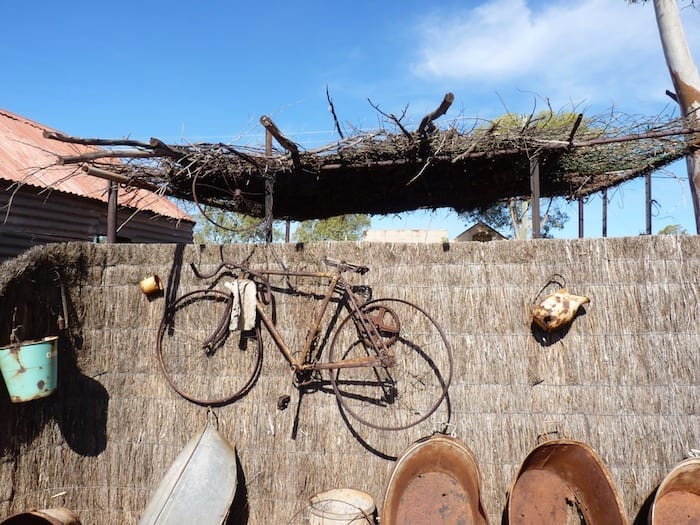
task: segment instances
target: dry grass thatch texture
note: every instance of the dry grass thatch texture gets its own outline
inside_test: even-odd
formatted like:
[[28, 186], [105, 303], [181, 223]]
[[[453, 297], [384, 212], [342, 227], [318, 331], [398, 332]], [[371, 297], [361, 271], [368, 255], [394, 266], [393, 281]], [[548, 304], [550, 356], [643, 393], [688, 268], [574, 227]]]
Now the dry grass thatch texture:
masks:
[[[700, 441], [700, 371], [693, 365], [700, 339], [700, 241], [699, 237], [647, 236], [621, 239], [511, 241], [442, 245], [334, 243], [309, 245], [224, 246], [224, 257], [232, 261], [249, 260], [251, 266], [317, 270], [324, 255], [370, 265], [369, 274], [352, 278], [371, 287], [374, 297], [400, 297], [422, 305], [440, 322], [454, 348], [454, 373], [449, 399], [430, 420], [405, 432], [377, 432], [342, 417], [332, 394], [317, 391], [300, 396], [292, 386], [289, 369], [269, 337], [265, 336], [262, 373], [250, 392], [235, 403], [214, 409], [221, 433], [236, 446], [248, 504], [239, 523], [299, 523], [309, 495], [334, 486], [350, 486], [370, 492], [380, 504], [392, 461], [410, 442], [450, 423], [449, 429], [474, 451], [483, 475], [484, 502], [492, 523], [499, 522], [512, 476], [539, 436], [553, 431], [589, 443], [609, 467], [631, 520], [644, 511], [644, 503], [669, 469]], [[61, 303], [59, 282], [65, 283], [69, 324], [60, 355], [60, 388], [45, 400], [13, 406], [0, 385], [0, 517], [34, 507], [68, 506], [87, 523], [136, 523], [154, 488], [183, 445], [207, 422], [207, 410], [178, 397], [168, 386], [157, 368], [154, 349], [157, 329], [166, 301], [200, 285], [188, 265], [193, 261], [205, 271], [214, 269], [219, 261], [219, 248], [169, 245], [116, 245], [64, 244], [37, 248], [0, 266], [0, 338], [6, 343], [13, 314], [29, 321], [27, 338], [51, 328]], [[551, 274], [560, 273], [571, 291], [592, 298], [566, 333], [547, 336], [532, 329], [527, 309]], [[303, 338], [310, 310], [317, 305], [318, 284], [275, 279], [278, 288], [293, 287], [299, 294], [277, 293], [279, 322], [291, 341]], [[140, 293], [138, 280], [155, 272], [167, 285], [164, 295], [150, 300]], [[289, 393], [290, 407], [278, 411], [278, 397]]]
[[537, 157], [541, 196], [584, 197], [661, 168], [682, 157], [695, 147], [698, 132], [689, 121], [669, 114], [650, 117], [627, 115], [612, 111], [594, 117], [563, 110], [557, 114], [550, 110], [530, 115], [505, 114], [492, 122], [477, 118], [459, 117], [442, 130], [431, 124], [410, 133], [395, 117], [383, 114], [380, 120], [392, 121], [394, 130], [356, 131], [317, 150], [305, 151], [279, 133], [272, 133], [284, 150], [219, 143], [167, 144], [153, 137], [149, 142], [71, 137], [48, 131], [45, 136], [64, 142], [104, 147], [76, 155], [60, 156], [59, 164], [80, 164], [92, 175], [164, 193], [177, 198], [261, 218], [266, 215], [265, 195], [274, 192], [274, 218], [296, 220], [319, 219], [351, 213], [386, 214], [416, 209], [449, 207], [459, 212], [490, 208], [494, 203], [513, 197], [530, 196], [531, 162]]

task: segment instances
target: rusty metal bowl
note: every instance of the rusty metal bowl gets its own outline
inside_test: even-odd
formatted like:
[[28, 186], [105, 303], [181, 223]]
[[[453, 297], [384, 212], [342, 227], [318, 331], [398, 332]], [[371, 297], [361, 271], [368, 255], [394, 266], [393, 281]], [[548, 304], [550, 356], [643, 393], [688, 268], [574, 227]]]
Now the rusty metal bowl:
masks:
[[382, 525], [487, 525], [488, 523], [480, 498], [480, 472], [474, 455], [466, 445], [457, 439], [439, 434], [417, 441], [407, 448], [397, 461], [387, 485], [380, 517]]
[[0, 525], [80, 525], [79, 517], [71, 510], [63, 507], [56, 507], [56, 508], [37, 510], [33, 510], [14, 515], [0, 522]]
[[691, 457], [681, 462], [673, 468], [660, 484], [656, 492], [650, 511], [650, 525], [687, 525], [700, 523], [700, 457]]
[[508, 525], [627, 525], [627, 519], [613, 480], [598, 455], [585, 443], [562, 439], [555, 439], [536, 446], [528, 455], [521, 465], [511, 485], [507, 507]]

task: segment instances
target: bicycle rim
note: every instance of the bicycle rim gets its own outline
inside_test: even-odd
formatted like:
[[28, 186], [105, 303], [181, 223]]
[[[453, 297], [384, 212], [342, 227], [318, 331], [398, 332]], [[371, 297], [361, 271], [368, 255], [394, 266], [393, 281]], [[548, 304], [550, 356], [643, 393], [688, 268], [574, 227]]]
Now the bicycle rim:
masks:
[[262, 344], [258, 326], [250, 333], [228, 332], [227, 319], [224, 328], [225, 334], [219, 342], [208, 349], [203, 347], [204, 343], [216, 330], [217, 326], [226, 314], [230, 295], [220, 290], [198, 290], [184, 295], [167, 308], [159, 328], [157, 343], [157, 351], [159, 366], [168, 384], [181, 396], [200, 405], [215, 406], [232, 402], [245, 394], [252, 386], [258, 376], [262, 360]]
[[[452, 354], [450, 346], [441, 328], [433, 318], [417, 305], [398, 299], [379, 299], [363, 305], [361, 309], [375, 326], [383, 340], [383, 344], [394, 358], [393, 366], [361, 367], [330, 369], [330, 379], [341, 410], [367, 426], [383, 430], [403, 430], [424, 421], [435, 412], [447, 395], [452, 373]], [[331, 363], [345, 360], [377, 355], [377, 344], [373, 344], [352, 313], [339, 326], [333, 339], [328, 358]], [[396, 329], [396, 333], [391, 329], [392, 324]]]

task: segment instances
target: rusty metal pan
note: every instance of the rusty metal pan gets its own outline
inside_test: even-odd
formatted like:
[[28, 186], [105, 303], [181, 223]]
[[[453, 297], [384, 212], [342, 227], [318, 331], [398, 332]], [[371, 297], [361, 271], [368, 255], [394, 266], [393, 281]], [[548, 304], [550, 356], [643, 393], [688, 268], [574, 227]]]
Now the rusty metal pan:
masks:
[[691, 457], [681, 462], [673, 468], [660, 484], [656, 492], [650, 511], [650, 525], [687, 525], [700, 523], [700, 457]]
[[406, 449], [395, 465], [386, 488], [381, 514], [381, 525], [487, 525], [488, 521], [484, 511], [480, 497], [480, 472], [474, 455], [468, 447], [458, 439], [444, 435], [437, 434], [415, 442]]
[[613, 480], [599, 456], [585, 443], [562, 439], [543, 442], [534, 448], [522, 463], [511, 485], [507, 507], [508, 525], [552, 525], [556, 524], [579, 525], [627, 525], [627, 519]]
[[0, 525], [80, 525], [80, 521], [78, 517], [72, 510], [62, 507], [58, 507], [49, 509], [33, 510], [14, 515], [0, 522]]

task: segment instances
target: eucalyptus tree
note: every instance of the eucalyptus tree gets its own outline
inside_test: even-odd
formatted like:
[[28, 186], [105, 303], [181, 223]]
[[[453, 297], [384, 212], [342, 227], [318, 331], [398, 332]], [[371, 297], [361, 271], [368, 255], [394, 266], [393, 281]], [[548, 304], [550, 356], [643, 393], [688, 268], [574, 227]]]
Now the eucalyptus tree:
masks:
[[[688, 46], [680, 15], [678, 0], [653, 0], [656, 19], [665, 59], [675, 91], [674, 98], [680, 106], [682, 116], [686, 118], [691, 126], [700, 129], [700, 74], [691, 54]], [[700, 233], [700, 150], [696, 149], [686, 157], [691, 194], [694, 207], [696, 227], [696, 233]], [[647, 3], [649, 0], [628, 0], [629, 3]], [[686, 5], [695, 7], [695, 1], [688, 1]]]
[[296, 229], [293, 236], [297, 242], [313, 242], [330, 240], [339, 241], [354, 241], [361, 240], [362, 234], [371, 224], [371, 220], [369, 216], [364, 214], [350, 214], [319, 220], [312, 220], [301, 222]]
[[[491, 205], [487, 208], [460, 213], [459, 215], [465, 222], [482, 221], [503, 234], [514, 239], [528, 239], [532, 234], [532, 224], [530, 217], [532, 210], [530, 198], [511, 198]], [[570, 112], [555, 113], [550, 109], [527, 115], [509, 113], [502, 115], [483, 127], [516, 136], [531, 133], [537, 134], [543, 137], [551, 135], [552, 139], [558, 139], [570, 132], [578, 118], [578, 114]], [[549, 198], [543, 213], [540, 217], [541, 237], [552, 238], [554, 230], [562, 229], [569, 217], [560, 205], [561, 202], [553, 198]], [[595, 134], [596, 131], [586, 118], [579, 123], [579, 133]]]

